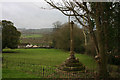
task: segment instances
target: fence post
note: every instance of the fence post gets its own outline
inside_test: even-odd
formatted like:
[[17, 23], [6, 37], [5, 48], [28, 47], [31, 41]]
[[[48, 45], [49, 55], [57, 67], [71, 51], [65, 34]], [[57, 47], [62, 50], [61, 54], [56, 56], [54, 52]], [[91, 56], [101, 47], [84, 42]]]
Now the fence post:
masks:
[[44, 66], [43, 68], [43, 78], [44, 76]]

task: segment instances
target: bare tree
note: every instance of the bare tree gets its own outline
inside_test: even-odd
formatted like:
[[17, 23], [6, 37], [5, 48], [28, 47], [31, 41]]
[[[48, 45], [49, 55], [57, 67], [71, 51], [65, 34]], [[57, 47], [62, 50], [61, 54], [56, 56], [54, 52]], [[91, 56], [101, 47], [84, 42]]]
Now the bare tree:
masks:
[[[111, 9], [115, 6], [112, 6], [112, 3], [108, 3], [96, 2], [95, 3], [89, 2], [84, 2], [77, 0], [62, 0], [61, 2], [57, 2], [54, 0], [45, 0], [49, 5], [56, 9], [57, 9], [65, 15], [68, 16], [73, 16], [75, 18], [75, 22], [76, 21], [86, 29], [89, 30], [90, 35], [94, 42], [94, 44], [96, 51], [97, 55], [96, 58], [98, 59], [96, 59], [99, 65], [99, 76], [105, 78], [107, 78], [108, 74], [107, 69], [107, 43], [108, 45], [107, 40], [107, 26], [108, 22], [107, 19], [108, 19], [110, 15], [109, 11], [111, 11]], [[94, 32], [94, 28], [96, 28], [97, 36], [97, 38]], [[84, 23], [83, 21], [84, 19]]]
[[62, 23], [59, 21], [57, 21], [53, 23], [54, 30], [53, 28], [54, 32], [55, 31], [61, 27]]
[[[75, 0], [72, 1], [68, 0], [70, 1], [66, 0], [62, 0], [61, 4], [60, 2], [56, 2], [53, 0], [48, 0], [50, 1], [46, 0], [45, 1], [49, 4], [54, 8], [57, 9], [63, 13], [64, 15], [69, 16], [73, 16], [77, 19], [74, 21], [76, 21], [81, 24], [84, 28], [88, 29], [91, 34], [92, 39], [93, 39], [95, 44], [96, 52], [99, 53], [99, 51], [97, 43], [96, 37], [93, 30], [94, 26], [95, 25], [89, 25], [92, 24], [91, 15], [92, 15], [93, 17], [94, 13], [92, 13], [89, 6], [91, 5], [89, 5], [85, 2], [78, 2]], [[84, 19], [84, 23], [83, 21]], [[84, 24], [85, 23], [87, 24]]]

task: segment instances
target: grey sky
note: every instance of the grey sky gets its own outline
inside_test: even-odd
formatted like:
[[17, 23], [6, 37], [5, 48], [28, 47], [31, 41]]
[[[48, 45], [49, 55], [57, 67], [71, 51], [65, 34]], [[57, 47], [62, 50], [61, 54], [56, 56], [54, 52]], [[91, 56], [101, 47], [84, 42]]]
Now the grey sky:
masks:
[[52, 23], [57, 22], [55, 21], [59, 21], [63, 23], [67, 22], [67, 17], [63, 15], [60, 11], [53, 9], [55, 10], [46, 10], [39, 8], [42, 7], [48, 7], [46, 8], [50, 7], [44, 2], [5, 2], [3, 3], [2, 4], [2, 19], [8, 20], [12, 21], [17, 28], [33, 28], [37, 29], [42, 28], [50, 28], [52, 27]]

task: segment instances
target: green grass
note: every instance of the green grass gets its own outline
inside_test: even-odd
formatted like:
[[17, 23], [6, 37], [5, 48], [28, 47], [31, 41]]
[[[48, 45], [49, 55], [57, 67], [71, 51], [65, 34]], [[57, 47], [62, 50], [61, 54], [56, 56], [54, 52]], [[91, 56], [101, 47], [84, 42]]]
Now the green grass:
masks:
[[25, 38], [40, 38], [44, 36], [41, 34], [31, 34], [27, 35], [26, 33], [26, 35], [24, 34], [20, 37]]
[[9, 69], [3, 68], [3, 73], [2, 71], [3, 76], [2, 74], [3, 78], [36, 78], [36, 76], [34, 75], [28, 74], [17, 70], [11, 69]]
[[15, 59], [16, 60], [24, 59], [27, 60], [28, 63], [33, 63], [37, 64], [46, 65], [55, 66], [60, 64], [67, 58], [69, 54], [66, 53], [60, 50], [50, 49], [16, 49], [14, 50], [8, 49], [6, 50], [2, 50], [5, 51], [11, 51], [11, 52], [15, 51], [17, 53], [7, 53], [3, 54], [3, 57], [6, 57], [13, 60]]
[[[69, 56], [70, 55], [69, 52], [65, 52], [60, 50], [54, 49], [5, 49], [2, 51], [7, 53], [3, 53], [4, 60], [3, 64], [3, 72], [4, 72], [5, 69], [8, 69], [8, 72], [10, 72], [9, 69], [20, 71], [23, 71], [24, 73], [28, 73], [32, 75], [36, 74], [37, 77], [41, 77], [44, 75], [39, 75], [42, 73], [43, 69], [44, 66], [46, 76], [47, 76], [54, 73], [56, 71], [54, 71], [57, 65], [59, 65], [65, 61]], [[83, 63], [87, 68], [87, 69], [92, 70], [96, 70], [97, 65], [96, 64], [96, 63], [93, 58], [83, 54], [76, 54], [75, 56], [80, 59], [78, 60]], [[7, 74], [3, 73], [3, 75], [3, 77], [7, 78], [5, 77], [8, 75], [10, 74]], [[16, 77], [17, 77], [17, 75], [13, 75]], [[28, 77], [30, 76], [25, 76]]]
[[91, 57], [87, 55], [83, 54], [76, 54], [76, 57], [80, 59], [78, 60], [83, 63], [86, 67], [87, 68], [91, 70], [97, 70], [97, 65], [95, 60]]

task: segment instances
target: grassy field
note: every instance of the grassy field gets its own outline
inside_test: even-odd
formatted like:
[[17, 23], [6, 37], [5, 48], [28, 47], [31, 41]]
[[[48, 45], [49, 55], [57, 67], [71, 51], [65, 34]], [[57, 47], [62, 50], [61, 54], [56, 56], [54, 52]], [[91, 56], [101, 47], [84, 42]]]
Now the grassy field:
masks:
[[18, 71], [18, 70], [11, 69], [3, 68], [3, 75], [2, 73], [4, 79], [5, 78], [36, 78], [37, 76], [26, 73]]
[[51, 41], [51, 39], [49, 39], [50, 36], [43, 34], [22, 34], [20, 39], [20, 43], [29, 43], [33, 45], [39, 45], [40, 46], [45, 45], [49, 45]]
[[[59, 65], [65, 61], [69, 56], [69, 52], [65, 52], [60, 50], [54, 49], [4, 49], [3, 52], [4, 52], [3, 55], [3, 78], [10, 78], [17, 77], [22, 78], [20, 77], [24, 78], [28, 77], [32, 78], [36, 77], [37, 78], [45, 77], [49, 77], [51, 74], [56, 73], [55, 70], [57, 65]], [[96, 63], [93, 58], [83, 54], [78, 54], [74, 55], [78, 58], [79, 58], [80, 62], [81, 62], [85, 65], [88, 70], [96, 70], [97, 66]], [[15, 71], [16, 73], [20, 72], [19, 74], [15, 74], [14, 76]], [[11, 72], [13, 75], [9, 75]], [[57, 74], [56, 76], [58, 76]], [[24, 75], [21, 75], [22, 74]], [[30, 76], [31, 75], [33, 76]]]
[[39, 38], [43, 37], [42, 34], [28, 34], [30, 35], [26, 34], [22, 34], [21, 37], [22, 38]]

